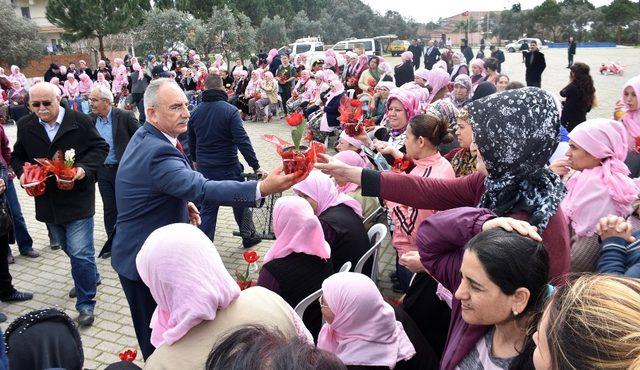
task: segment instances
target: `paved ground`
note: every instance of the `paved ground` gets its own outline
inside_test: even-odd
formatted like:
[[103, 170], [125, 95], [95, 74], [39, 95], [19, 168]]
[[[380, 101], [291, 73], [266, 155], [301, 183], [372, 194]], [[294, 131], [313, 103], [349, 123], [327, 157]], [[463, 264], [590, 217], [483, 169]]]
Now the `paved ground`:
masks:
[[[56, 305], [75, 318], [74, 300], [67, 297], [68, 290], [73, 286], [71, 277], [69, 260], [62, 251], [52, 251], [47, 247], [48, 239], [45, 226], [35, 220], [33, 200], [19, 188], [18, 193], [35, 246], [43, 256], [37, 259], [30, 259], [18, 256], [15, 264], [9, 267], [17, 289], [34, 291], [35, 296], [32, 301], [12, 304], [0, 303], [0, 311], [6, 313], [10, 322], [18, 316], [32, 310]], [[107, 364], [118, 360], [118, 353], [125, 348], [137, 346], [126, 300], [122, 292], [116, 275], [107, 260], [99, 259], [98, 268], [102, 276], [102, 284], [98, 289], [95, 325], [90, 328], [81, 330], [86, 360], [85, 367], [102, 369]], [[621, 87], [627, 78], [640, 73], [640, 49], [578, 49], [576, 60], [586, 62], [596, 71], [600, 63], [617, 59], [627, 65], [625, 77], [594, 75], [598, 104], [588, 117], [610, 117], [615, 100], [619, 98]], [[231, 273], [243, 263], [240, 238], [232, 236], [232, 231], [237, 229], [229, 208], [222, 208], [219, 217], [215, 243], [228, 269]], [[281, 120], [267, 124], [248, 123], [246, 126], [263, 167], [272, 170], [279, 162], [272, 146], [259, 139], [259, 134], [273, 133], [283, 138], [288, 138], [288, 132]], [[566, 50], [545, 50], [548, 67], [543, 76], [543, 88], [557, 93], [568, 81], [568, 73], [566, 69]], [[380, 285], [384, 293], [391, 295], [387, 273], [393, 269], [394, 262], [392, 248], [386, 244], [380, 266], [382, 280]], [[524, 69], [520, 54], [506, 54], [507, 60], [502, 70], [513, 78], [524, 82]], [[102, 207], [99, 195], [96, 190], [95, 242], [98, 250], [106, 240], [103, 224]], [[271, 242], [265, 241], [255, 249], [263, 256]], [[6, 130], [13, 143], [15, 139], [15, 126], [7, 126]], [[391, 65], [399, 64], [399, 58], [387, 58]], [[13, 246], [14, 255], [18, 254], [17, 247]], [[1, 327], [6, 330], [7, 323]]]

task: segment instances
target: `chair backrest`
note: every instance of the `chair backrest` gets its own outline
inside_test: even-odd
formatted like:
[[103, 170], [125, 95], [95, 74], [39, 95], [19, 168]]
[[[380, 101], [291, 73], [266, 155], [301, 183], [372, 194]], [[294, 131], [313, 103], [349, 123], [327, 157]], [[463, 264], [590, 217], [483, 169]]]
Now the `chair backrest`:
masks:
[[356, 265], [354, 272], [361, 273], [366, 262], [371, 258], [373, 258], [371, 273], [371, 279], [375, 282], [377, 282], [378, 276], [378, 266], [379, 250], [382, 243], [387, 234], [388, 230], [384, 224], [378, 223], [371, 227], [368, 232], [371, 248], [362, 256]]
[[318, 300], [322, 293], [322, 289], [319, 289], [313, 293], [308, 296], [297, 304], [294, 310], [299, 316], [301, 318], [303, 317], [304, 313], [309, 306], [310, 305], [317, 300]]
[[341, 267], [339, 271], [340, 272], [346, 272], [350, 271], [352, 264], [350, 261], [346, 261]]

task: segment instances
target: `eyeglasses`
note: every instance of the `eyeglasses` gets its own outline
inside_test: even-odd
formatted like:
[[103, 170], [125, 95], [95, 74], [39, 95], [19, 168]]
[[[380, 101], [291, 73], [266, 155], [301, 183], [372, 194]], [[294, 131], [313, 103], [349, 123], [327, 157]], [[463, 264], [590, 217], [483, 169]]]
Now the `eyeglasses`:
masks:
[[329, 306], [325, 304], [324, 303], [323, 299], [322, 298], [324, 297], [320, 296], [318, 299], [318, 302], [321, 308], [328, 308]]
[[33, 101], [29, 103], [31, 104], [31, 106], [35, 108], [39, 108], [41, 105], [47, 107], [51, 105], [53, 103], [50, 101], [41, 101], [43, 102], [37, 101]]

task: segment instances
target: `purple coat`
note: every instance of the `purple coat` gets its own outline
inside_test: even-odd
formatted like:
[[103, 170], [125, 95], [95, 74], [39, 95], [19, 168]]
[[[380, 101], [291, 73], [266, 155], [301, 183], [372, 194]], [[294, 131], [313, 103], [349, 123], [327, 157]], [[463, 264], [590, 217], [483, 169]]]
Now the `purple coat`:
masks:
[[[421, 262], [434, 278], [454, 294], [462, 281], [460, 270], [465, 246], [469, 240], [482, 231], [482, 225], [489, 219], [496, 216], [490, 210], [467, 207], [440, 212], [425, 219], [419, 228], [417, 237]], [[461, 310], [461, 302], [454, 297], [452, 303], [451, 319], [446, 343], [439, 369], [448, 370], [454, 369], [473, 348], [491, 326], [470, 325], [462, 319]]]

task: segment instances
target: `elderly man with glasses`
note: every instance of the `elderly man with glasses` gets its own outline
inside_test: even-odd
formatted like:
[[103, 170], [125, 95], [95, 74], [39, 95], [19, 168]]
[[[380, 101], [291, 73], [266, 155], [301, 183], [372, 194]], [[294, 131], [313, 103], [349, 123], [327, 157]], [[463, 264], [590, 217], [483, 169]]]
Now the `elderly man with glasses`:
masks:
[[76, 173], [73, 179], [74, 185], [71, 190], [62, 190], [57, 187], [55, 176], [46, 180], [46, 190], [42, 195], [35, 197], [36, 219], [46, 223], [71, 261], [71, 272], [77, 293], [76, 308], [79, 312], [78, 322], [82, 327], [93, 324], [96, 288], [99, 277], [95, 261], [94, 238], [93, 234], [95, 206], [95, 179], [98, 168], [102, 166], [109, 151], [109, 146], [97, 131], [90, 117], [82, 113], [61, 107], [59, 93], [57, 87], [45, 81], [32, 86], [29, 92], [32, 113], [20, 119], [17, 132], [17, 138], [11, 158], [11, 165], [23, 186], [26, 180], [23, 168], [25, 163], [35, 164], [35, 158], [71, 157], [72, 152]]
[[89, 101], [92, 113], [91, 114], [97, 130], [109, 146], [109, 152], [103, 164], [97, 169], [97, 180], [103, 204], [105, 230], [108, 236], [108, 240], [99, 255], [106, 258], [110, 255], [110, 243], [117, 217], [117, 211], [115, 197], [115, 180], [120, 160], [131, 138], [140, 126], [137, 120], [132, 113], [113, 106], [113, 95], [109, 88], [98, 85], [93, 88], [89, 96]]

